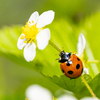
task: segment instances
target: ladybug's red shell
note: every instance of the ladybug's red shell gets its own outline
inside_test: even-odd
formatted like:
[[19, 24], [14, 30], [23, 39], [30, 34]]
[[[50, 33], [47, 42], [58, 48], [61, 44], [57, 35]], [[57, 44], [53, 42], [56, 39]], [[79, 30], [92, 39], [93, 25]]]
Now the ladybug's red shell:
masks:
[[72, 61], [72, 64], [69, 64], [68, 66], [67, 62], [62, 63], [61, 62], [60, 67], [62, 71], [67, 77], [71, 78], [75, 78], [79, 77], [82, 73], [83, 69], [83, 65], [81, 60], [78, 58], [80, 57], [78, 57], [74, 54], [72, 54], [69, 60]]

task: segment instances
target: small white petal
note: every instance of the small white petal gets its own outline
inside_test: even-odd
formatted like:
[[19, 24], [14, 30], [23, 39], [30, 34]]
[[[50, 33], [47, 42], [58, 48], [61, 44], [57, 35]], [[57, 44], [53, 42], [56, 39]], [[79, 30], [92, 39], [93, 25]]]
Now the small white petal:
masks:
[[43, 30], [38, 33], [36, 37], [37, 41], [37, 47], [41, 50], [43, 50], [48, 44], [50, 37], [50, 30], [47, 28]]
[[70, 95], [63, 95], [59, 97], [58, 100], [77, 100], [74, 96]]
[[40, 28], [41, 28], [49, 24], [53, 21], [54, 17], [54, 13], [55, 15], [54, 11], [50, 10], [45, 12], [44, 12], [40, 15], [37, 23], [37, 27]]
[[80, 100], [96, 100], [92, 97], [85, 97]]
[[[39, 17], [39, 13], [36, 11], [33, 13], [32, 13], [28, 21], [28, 24], [30, 20], [31, 24], [36, 24]], [[34, 21], [34, 23], [31, 22]]]
[[89, 69], [88, 68], [84, 68], [83, 73], [84, 74], [89, 74]]
[[36, 52], [36, 47], [35, 43], [31, 42], [33, 43], [29, 43], [25, 46], [24, 51], [24, 58], [27, 60], [25, 61], [29, 61], [28, 62], [33, 60], [35, 58]]
[[52, 95], [50, 91], [38, 85], [33, 85], [29, 86], [26, 90], [26, 96], [28, 99], [29, 100], [52, 100]]
[[18, 39], [17, 44], [18, 49], [20, 50], [24, 49], [22, 48], [27, 44], [25, 43], [23, 42], [27, 39], [23, 38], [25, 39], [20, 39], [22, 35], [24, 36], [26, 36], [22, 33]]
[[78, 56], [80, 56], [84, 51], [86, 42], [85, 38], [83, 34], [80, 34], [78, 39], [77, 50]]

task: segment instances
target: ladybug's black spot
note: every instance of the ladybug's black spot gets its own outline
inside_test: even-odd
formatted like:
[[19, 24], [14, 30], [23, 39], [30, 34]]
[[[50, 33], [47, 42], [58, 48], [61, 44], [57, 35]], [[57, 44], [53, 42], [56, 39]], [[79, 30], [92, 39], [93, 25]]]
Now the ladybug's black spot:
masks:
[[76, 66], [76, 69], [79, 69], [80, 67], [80, 65], [78, 63]]
[[70, 66], [70, 63], [65, 64], [68, 66]]
[[79, 60], [81, 59], [77, 58], [78, 61], [81, 61]]
[[73, 71], [68, 71], [68, 74], [73, 74]]
[[62, 72], [65, 73], [63, 69], [62, 68]]
[[82, 74], [83, 72], [83, 67], [81, 72]]

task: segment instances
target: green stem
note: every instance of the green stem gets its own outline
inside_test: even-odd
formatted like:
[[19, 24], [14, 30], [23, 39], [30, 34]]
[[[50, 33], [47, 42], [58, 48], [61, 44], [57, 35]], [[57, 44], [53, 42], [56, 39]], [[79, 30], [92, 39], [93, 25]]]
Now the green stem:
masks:
[[94, 98], [95, 100], [99, 100], [94, 93], [91, 88], [86, 81], [82, 75], [81, 78], [87, 88], [91, 94]]
[[53, 42], [49, 40], [49, 44], [54, 47], [57, 51], [61, 52], [62, 50], [56, 46]]
[[85, 62], [90, 63], [100, 63], [100, 61], [98, 60], [88, 60]]

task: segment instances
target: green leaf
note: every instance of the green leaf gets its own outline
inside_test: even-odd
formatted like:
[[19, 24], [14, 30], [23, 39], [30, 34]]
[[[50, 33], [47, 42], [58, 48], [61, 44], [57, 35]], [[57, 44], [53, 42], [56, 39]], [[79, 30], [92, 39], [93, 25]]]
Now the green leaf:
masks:
[[[90, 92], [89, 92], [84, 84], [81, 79], [81, 77], [80, 77], [76, 79], [71, 79], [63, 75], [59, 76], [61, 77], [54, 75], [53, 77], [49, 76], [45, 76], [55, 83], [61, 87], [76, 94], [76, 96], [80, 95], [81, 98], [85, 96], [91, 96]], [[100, 93], [99, 95], [100, 92], [100, 88], [99, 90], [100, 84], [100, 79], [99, 81], [100, 77], [100, 74], [98, 74], [93, 80], [90, 76], [86, 74], [84, 75], [83, 76], [90, 86], [91, 88], [98, 98], [100, 98]]]
[[[80, 93], [81, 89], [83, 88], [84, 84], [81, 79], [80, 77], [76, 79], [71, 79], [67, 77], [64, 75], [62, 75], [59, 77], [55, 75], [53, 77], [47, 76], [49, 78], [55, 83], [59, 85], [61, 87], [67, 90], [71, 91], [75, 93]], [[91, 77], [88, 75], [83, 75], [87, 77], [88, 77], [89, 80], [91, 80]]]

